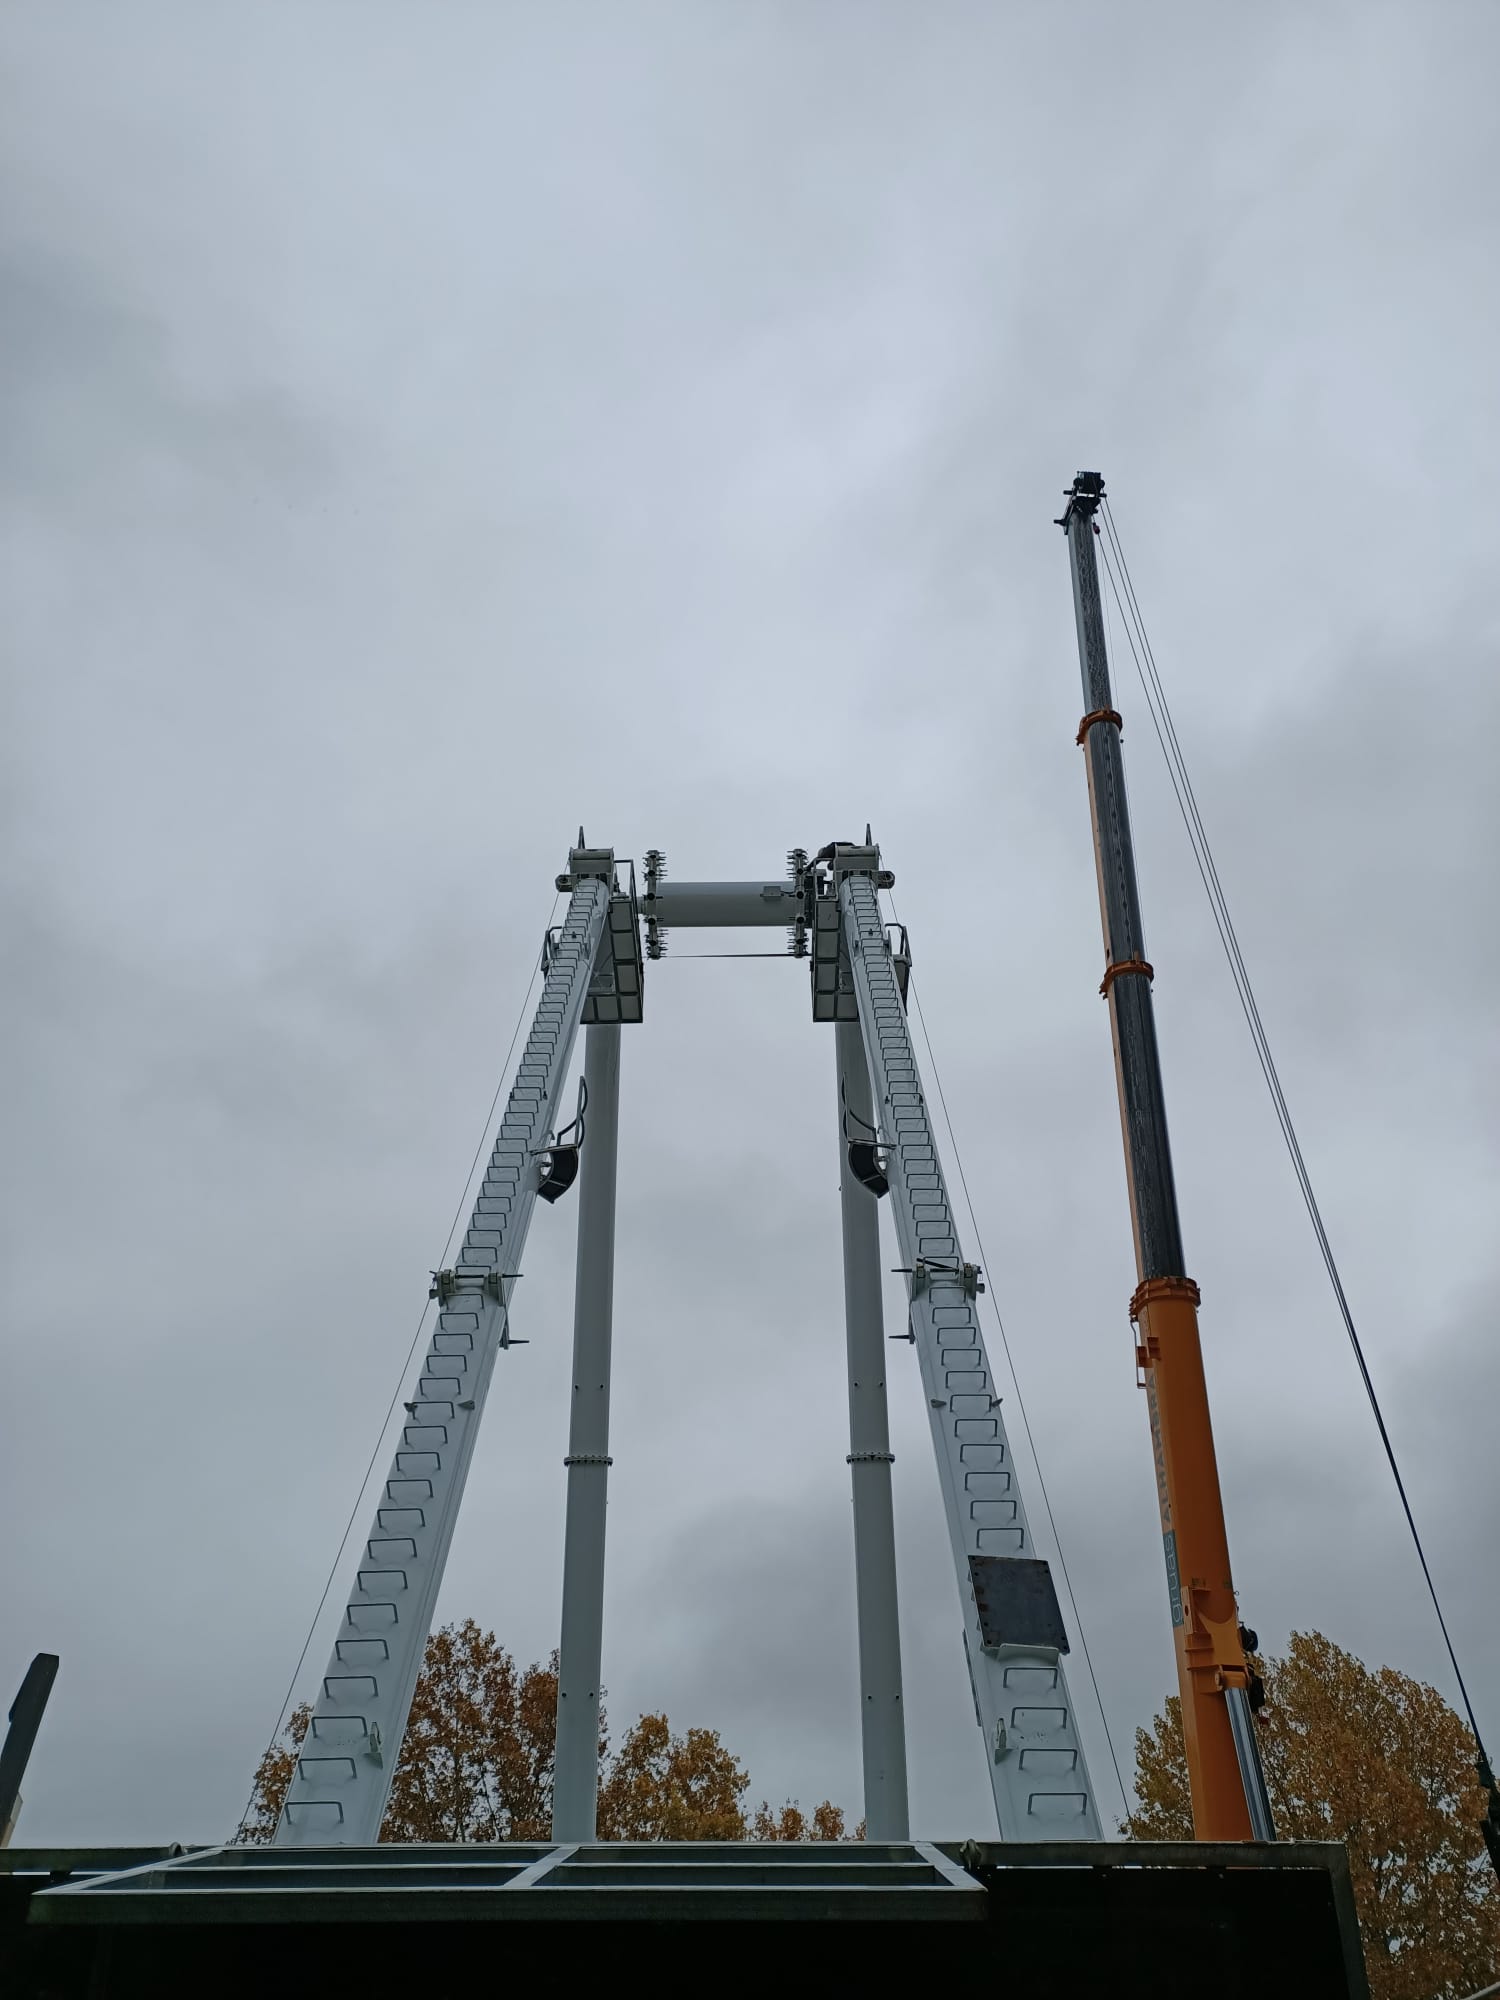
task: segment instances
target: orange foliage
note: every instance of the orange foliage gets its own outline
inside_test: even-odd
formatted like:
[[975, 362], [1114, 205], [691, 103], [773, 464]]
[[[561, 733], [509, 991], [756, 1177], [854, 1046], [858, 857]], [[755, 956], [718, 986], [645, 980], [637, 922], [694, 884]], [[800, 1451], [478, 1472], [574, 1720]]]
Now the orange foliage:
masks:
[[[748, 1824], [747, 1837], [755, 1841], [833, 1841], [846, 1839], [844, 1810], [825, 1801], [815, 1808], [810, 1818], [804, 1814], [797, 1802], [789, 1801], [778, 1811], [773, 1811], [764, 1800]], [[852, 1838], [863, 1838], [863, 1827]]]
[[[522, 1670], [492, 1633], [469, 1620], [436, 1631], [428, 1642], [380, 1836], [384, 1843], [550, 1839], [557, 1693], [557, 1656]], [[677, 1736], [663, 1714], [642, 1715], [611, 1757], [605, 1716], [600, 1712], [600, 1840], [828, 1840], [844, 1838], [844, 1812], [825, 1800], [808, 1818], [793, 1801], [776, 1814], [763, 1802], [750, 1823], [741, 1805], [749, 1775], [712, 1729], [692, 1728]], [[256, 1772], [251, 1808], [238, 1837], [249, 1844], [270, 1842], [309, 1722], [310, 1707], [296, 1708], [281, 1738], [264, 1753]]]
[[715, 1731], [697, 1728], [675, 1737], [664, 1714], [641, 1716], [601, 1777], [598, 1834], [603, 1840], [737, 1840], [744, 1837], [744, 1818], [739, 1802], [749, 1777]]
[[[1469, 1993], [1500, 1975], [1500, 1894], [1478, 1830], [1484, 1799], [1474, 1769], [1474, 1743], [1464, 1723], [1435, 1690], [1388, 1667], [1373, 1671], [1319, 1633], [1293, 1633], [1286, 1656], [1263, 1665], [1268, 1704], [1261, 1714], [1261, 1748], [1279, 1838], [1340, 1841], [1346, 1846], [1374, 2000], [1435, 2000]], [[1139, 1805], [1123, 1830], [1140, 1839], [1179, 1840], [1193, 1837], [1178, 1697], [1172, 1696], [1150, 1730], [1137, 1730], [1135, 1789]]]

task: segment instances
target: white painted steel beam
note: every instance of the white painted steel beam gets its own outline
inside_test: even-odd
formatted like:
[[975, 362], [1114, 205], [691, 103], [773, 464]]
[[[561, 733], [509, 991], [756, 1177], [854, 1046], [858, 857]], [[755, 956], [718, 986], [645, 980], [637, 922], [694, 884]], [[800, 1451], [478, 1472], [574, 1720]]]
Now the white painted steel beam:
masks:
[[453, 1276], [453, 1295], [440, 1299], [432, 1336], [389, 1474], [382, 1485], [353, 1591], [344, 1610], [275, 1837], [282, 1846], [374, 1845], [378, 1837], [497, 1352], [507, 1328], [509, 1296], [537, 1197], [538, 1155], [558, 1122], [558, 1107], [608, 911], [612, 884], [607, 873], [579, 879], [551, 956], [540, 1000]]
[[592, 1024], [585, 1031], [586, 1128], [581, 1160], [576, 1270], [572, 1397], [569, 1438], [552, 1835], [555, 1842], [591, 1842], [596, 1838], [605, 1557], [620, 1064], [620, 1026]]
[[908, 1792], [887, 1400], [878, 1200], [851, 1172], [847, 1139], [864, 1137], [873, 1127], [869, 1076], [858, 1023], [836, 1025], [841, 1201], [850, 1441], [865, 1822], [868, 1841], [903, 1841], [909, 1838]]
[[964, 1260], [883, 924], [874, 873], [844, 873], [839, 888], [843, 929], [882, 1140], [890, 1149], [890, 1201], [903, 1262], [909, 1269], [910, 1315], [955, 1560], [970, 1675], [1001, 1834], [1005, 1840], [1098, 1839], [1102, 1831], [1062, 1661], [1066, 1641], [1046, 1567], [1036, 1558]]

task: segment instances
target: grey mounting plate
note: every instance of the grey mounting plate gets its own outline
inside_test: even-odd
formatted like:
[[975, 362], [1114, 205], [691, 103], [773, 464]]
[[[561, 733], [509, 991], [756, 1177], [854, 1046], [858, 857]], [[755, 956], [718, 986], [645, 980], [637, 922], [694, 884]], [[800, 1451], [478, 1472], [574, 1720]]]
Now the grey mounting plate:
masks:
[[611, 892], [604, 935], [602, 936], [580, 1022], [584, 1026], [599, 1024], [639, 1024], [643, 1018], [643, 958], [640, 913], [633, 861], [617, 865], [613, 850], [578, 847], [570, 851], [567, 875], [559, 880], [570, 884], [591, 876], [607, 881]]
[[643, 960], [640, 928], [632, 868], [629, 891], [616, 888], [610, 899], [606, 928], [581, 1018], [582, 1026], [605, 1023], [639, 1024], [643, 1018]]
[[984, 1649], [997, 1652], [1009, 1646], [1065, 1653], [1069, 1651], [1068, 1638], [1049, 1564], [1043, 1559], [970, 1554], [969, 1564]]

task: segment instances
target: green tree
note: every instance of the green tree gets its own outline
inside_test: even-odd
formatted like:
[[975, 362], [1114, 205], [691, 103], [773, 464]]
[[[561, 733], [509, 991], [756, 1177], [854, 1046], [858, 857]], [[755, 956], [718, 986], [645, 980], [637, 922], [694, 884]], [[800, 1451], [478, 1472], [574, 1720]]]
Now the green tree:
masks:
[[[435, 1631], [428, 1641], [380, 1835], [384, 1843], [549, 1839], [555, 1756], [557, 1656], [522, 1670], [495, 1637], [471, 1619]], [[844, 1812], [825, 1800], [808, 1816], [792, 1801], [775, 1814], [764, 1801], [750, 1822], [741, 1803], [750, 1781], [745, 1769], [713, 1729], [693, 1728], [678, 1736], [664, 1714], [641, 1715], [611, 1756], [606, 1717], [600, 1712], [599, 1838], [606, 1840], [836, 1839], [844, 1837]], [[240, 1840], [260, 1844], [271, 1840], [312, 1712], [304, 1703], [260, 1761]]]
[[[1259, 1718], [1262, 1755], [1279, 1837], [1338, 1841], [1345, 1844], [1374, 2000], [1433, 2000], [1470, 1993], [1500, 1974], [1500, 1894], [1478, 1828], [1485, 1798], [1474, 1769], [1474, 1744], [1465, 1724], [1434, 1689], [1390, 1668], [1371, 1669], [1318, 1632], [1291, 1634], [1286, 1657], [1261, 1663], [1268, 1698]], [[1179, 1699], [1172, 1695], [1149, 1729], [1136, 1731], [1136, 1809], [1122, 1829], [1141, 1840], [1181, 1840], [1193, 1837]]]

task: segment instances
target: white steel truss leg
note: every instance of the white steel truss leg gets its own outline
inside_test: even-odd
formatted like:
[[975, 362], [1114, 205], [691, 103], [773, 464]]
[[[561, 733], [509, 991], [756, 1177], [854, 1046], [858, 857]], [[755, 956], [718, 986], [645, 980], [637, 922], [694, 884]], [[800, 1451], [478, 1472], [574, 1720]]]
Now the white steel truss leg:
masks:
[[559, 1842], [590, 1843], [596, 1838], [607, 1489], [620, 1059], [620, 1026], [598, 1024], [586, 1028], [587, 1124], [582, 1156], [576, 1273], [572, 1403], [567, 1464], [567, 1493], [552, 1838]]
[[841, 1198], [852, 1489], [866, 1837], [874, 1841], [906, 1841], [909, 1837], [908, 1793], [886, 1385], [879, 1214], [876, 1196], [856, 1179], [850, 1164], [847, 1140], [873, 1132], [869, 1076], [858, 1023], [839, 1023], [835, 1028], [839, 1090]]
[[285, 1846], [371, 1845], [377, 1842], [496, 1355], [508, 1331], [508, 1301], [537, 1196], [538, 1156], [557, 1121], [557, 1109], [609, 908], [611, 882], [591, 875], [574, 889], [469, 1228], [454, 1271], [439, 1275], [436, 1325], [389, 1475], [383, 1485], [353, 1593], [346, 1606], [274, 1840]]
[[873, 875], [849, 873], [840, 884], [842, 922], [882, 1137], [891, 1150], [888, 1174], [897, 1236], [909, 1273], [910, 1313], [947, 1513], [963, 1613], [969, 1670], [1002, 1839], [1100, 1838], [1102, 1829], [1060, 1657], [1068, 1645], [1047, 1564], [1036, 1559], [977, 1319], [977, 1273], [965, 1266], [884, 928]]

